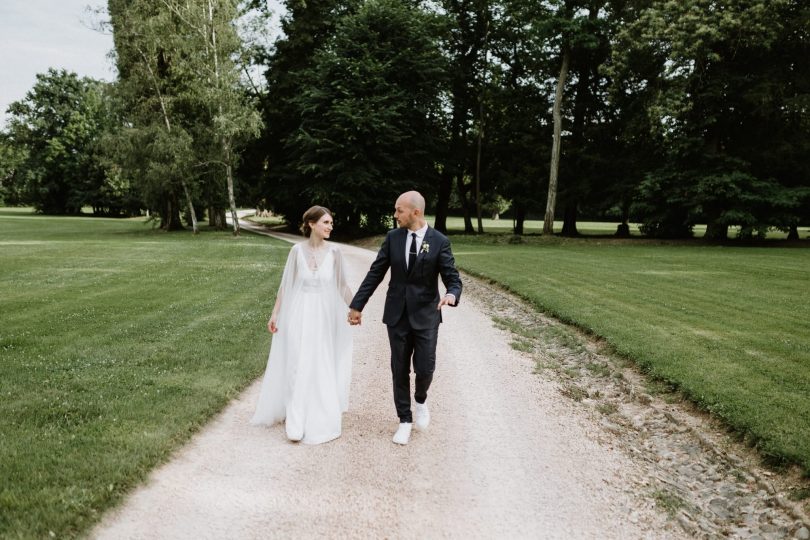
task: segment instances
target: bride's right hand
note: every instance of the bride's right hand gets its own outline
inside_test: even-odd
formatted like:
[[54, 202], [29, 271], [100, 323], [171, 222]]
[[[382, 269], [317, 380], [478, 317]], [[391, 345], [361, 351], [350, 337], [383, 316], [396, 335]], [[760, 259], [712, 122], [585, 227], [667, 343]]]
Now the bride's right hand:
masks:
[[269, 321], [267, 326], [269, 331], [270, 332], [274, 334], [278, 331], [277, 324], [277, 320], [275, 316], [272, 316]]

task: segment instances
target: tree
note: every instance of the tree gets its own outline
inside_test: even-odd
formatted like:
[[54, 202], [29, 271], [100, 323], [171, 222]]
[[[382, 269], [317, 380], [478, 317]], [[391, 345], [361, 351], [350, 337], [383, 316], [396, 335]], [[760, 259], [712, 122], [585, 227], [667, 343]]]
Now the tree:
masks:
[[308, 73], [313, 66], [315, 54], [334, 34], [336, 24], [340, 17], [348, 11], [345, 0], [285, 0], [287, 14], [282, 20], [282, 37], [277, 40], [273, 52], [267, 58], [268, 65], [265, 75], [267, 91], [259, 102], [265, 129], [249, 150], [250, 162], [259, 170], [252, 173], [258, 176], [261, 187], [256, 194], [260, 204], [285, 217], [289, 223], [295, 224], [307, 207], [306, 195], [299, 189], [301, 178], [288, 147], [301, 124], [301, 113], [295, 100], [306, 90]]
[[443, 60], [431, 29], [431, 18], [397, 0], [370, 0], [340, 20], [334, 38], [315, 54], [313, 67], [306, 72], [302, 94], [294, 102], [301, 114], [301, 122], [288, 146], [300, 179], [298, 187], [302, 195], [301, 205], [319, 201], [334, 210], [336, 222], [348, 232], [379, 232], [391, 227], [391, 203], [400, 193], [409, 189], [429, 189], [435, 183], [440, 109], [439, 93], [445, 72]]
[[24, 200], [24, 185], [22, 181], [22, 174], [19, 173], [20, 166], [25, 161], [27, 152], [25, 148], [14, 144], [7, 133], [0, 131], [0, 205], [13, 206], [23, 204]]
[[[110, 199], [107, 172], [100, 158], [100, 142], [108, 126], [106, 84], [62, 70], [51, 69], [46, 73], [37, 75], [36, 83], [23, 100], [12, 103], [9, 109], [10, 116], [4, 145], [15, 163], [6, 173], [7, 183], [14, 186], [12, 199], [31, 204], [39, 211], [48, 214], [79, 214], [83, 206], [90, 205], [101, 214], [104, 208], [116, 214], [121, 208], [123, 201]], [[108, 190], [106, 204], [99, 203], [104, 190]]]
[[[756, 230], [764, 231], [777, 215], [785, 215], [798, 205], [796, 196], [763, 166], [775, 148], [761, 139], [762, 128], [791, 125], [788, 119], [797, 117], [798, 110], [788, 104], [798, 96], [781, 94], [776, 88], [785, 81], [797, 81], [796, 70], [802, 62], [795, 55], [802, 47], [795, 33], [788, 62], [780, 59], [785, 53], [779, 45], [787, 29], [800, 29], [802, 13], [797, 3], [789, 0], [741, 0], [721, 5], [705, 0], [691, 0], [682, 2], [653, 2], [622, 32], [614, 63], [634, 78], [632, 63], [640, 57], [653, 58], [662, 71], [642, 83], [656, 86], [657, 91], [647, 108], [651, 133], [662, 140], [666, 152], [664, 162], [649, 173], [640, 188], [635, 209], [648, 232], [663, 236], [681, 236], [690, 233], [693, 223], [706, 222], [708, 238], [725, 239], [730, 225], [740, 225], [747, 235]], [[776, 144], [796, 148], [795, 143], [784, 138]], [[776, 129], [779, 134], [793, 131]]]
[[182, 229], [179, 201], [182, 193], [194, 232], [198, 231], [197, 220], [192, 191], [197, 187], [189, 181], [187, 167], [193, 160], [191, 137], [182, 122], [182, 111], [188, 104], [188, 79], [183, 76], [180, 51], [184, 46], [183, 41], [188, 38], [188, 31], [184, 33], [171, 13], [157, 4], [143, 0], [109, 0], [108, 7], [112, 27], [119, 78], [117, 87], [119, 100], [126, 114], [127, 128], [121, 131], [122, 142], [119, 146], [122, 166], [138, 184], [145, 201], [161, 218], [161, 228], [167, 230]]
[[[491, 0], [442, 0], [440, 7], [443, 22], [442, 45], [449, 64], [448, 100], [449, 110], [444, 117], [445, 154], [441, 162], [441, 174], [439, 178], [434, 227], [439, 231], [446, 232], [446, 222], [454, 184], [464, 217], [465, 233], [475, 232], [472, 222], [472, 203], [469, 196], [474, 186], [466, 180], [475, 178], [474, 165], [476, 152], [475, 133], [472, 129], [476, 117], [480, 117], [480, 107], [483, 90], [483, 75], [487, 72], [485, 51], [491, 18]], [[483, 124], [479, 121], [478, 126], [479, 132]]]
[[194, 199], [208, 198], [209, 219], [216, 222], [221, 198], [213, 187], [223, 185], [231, 211], [235, 235], [239, 229], [235, 208], [234, 168], [238, 160], [236, 147], [259, 130], [259, 117], [240, 86], [240, 67], [235, 60], [241, 56], [241, 43], [234, 26], [239, 13], [234, 0], [161, 0], [156, 3], [143, 0], [109, 0], [120, 77], [119, 94], [127, 112], [127, 127], [122, 133], [122, 162], [138, 181], [146, 199], [160, 214], [163, 228], [170, 229], [180, 226], [178, 201], [182, 192], [194, 233], [198, 230]]
[[[185, 77], [191, 80], [189, 90], [198, 94], [193, 97], [207, 108], [207, 114], [198, 119], [194, 137], [200, 142], [210, 139], [204, 155], [198, 156], [202, 162], [220, 167], [224, 173], [234, 235], [239, 235], [239, 221], [236, 211], [234, 184], [234, 170], [237, 160], [234, 147], [239, 141], [258, 135], [261, 121], [258, 113], [240, 89], [240, 69], [235, 60], [241, 51], [241, 42], [234, 25], [238, 12], [236, 3], [232, 0], [202, 0], [180, 2], [175, 0], [161, 0], [166, 9], [178, 17], [182, 25], [194, 38], [182, 41], [184, 46], [180, 51], [183, 59], [181, 64]], [[199, 123], [205, 124], [205, 129], [199, 129]]]
[[546, 86], [544, 82], [545, 58], [537, 52], [544, 47], [546, 36], [539, 29], [540, 22], [549, 17], [546, 8], [538, 3], [519, 0], [509, 0], [494, 10], [490, 44], [492, 58], [489, 68], [491, 74], [487, 92], [489, 96], [487, 119], [488, 130], [485, 177], [489, 179], [485, 196], [494, 197], [501, 196], [510, 202], [515, 234], [523, 234], [525, 220], [529, 211], [541, 206], [540, 194], [542, 171], [547, 171], [551, 134], [547, 113], [551, 106]]

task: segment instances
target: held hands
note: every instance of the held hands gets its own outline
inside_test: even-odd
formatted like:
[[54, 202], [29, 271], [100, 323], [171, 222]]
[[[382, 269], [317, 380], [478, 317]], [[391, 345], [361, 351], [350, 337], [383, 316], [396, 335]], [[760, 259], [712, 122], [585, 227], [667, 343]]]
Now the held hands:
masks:
[[350, 309], [348, 316], [348, 320], [349, 324], [353, 326], [356, 325], [360, 325], [362, 322], [362, 313], [359, 311], [354, 309]]
[[437, 307], [437, 310], [441, 310], [441, 308], [445, 305], [447, 305], [454, 306], [456, 302], [456, 297], [451, 294], [446, 294], [440, 301]]

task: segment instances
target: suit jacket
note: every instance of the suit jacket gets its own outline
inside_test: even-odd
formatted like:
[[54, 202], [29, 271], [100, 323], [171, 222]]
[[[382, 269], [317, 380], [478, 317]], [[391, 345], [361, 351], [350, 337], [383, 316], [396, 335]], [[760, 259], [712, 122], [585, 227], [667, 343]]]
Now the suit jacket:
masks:
[[395, 325], [401, 318], [406, 308], [410, 324], [413, 329], [424, 329], [437, 327], [441, 320], [441, 311], [436, 309], [440, 299], [438, 284], [439, 275], [449, 294], [455, 295], [457, 305], [461, 297], [462, 284], [447, 237], [429, 226], [412, 269], [408, 269], [405, 250], [407, 236], [410, 232], [405, 228], [397, 228], [388, 233], [367, 275], [358, 289], [349, 307], [361, 312], [390, 267], [391, 275], [384, 310], [383, 322], [388, 325]]

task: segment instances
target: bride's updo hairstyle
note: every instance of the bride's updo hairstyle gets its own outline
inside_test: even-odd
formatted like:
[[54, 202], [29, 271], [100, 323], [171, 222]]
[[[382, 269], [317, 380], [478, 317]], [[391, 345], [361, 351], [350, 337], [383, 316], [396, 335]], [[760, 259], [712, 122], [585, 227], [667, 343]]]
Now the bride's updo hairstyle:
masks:
[[303, 222], [300, 229], [304, 236], [308, 238], [310, 237], [312, 229], [311, 228], [310, 223], [315, 223], [319, 221], [323, 215], [327, 214], [334, 219], [332, 212], [326, 207], [316, 205], [309, 208], [303, 215]]

